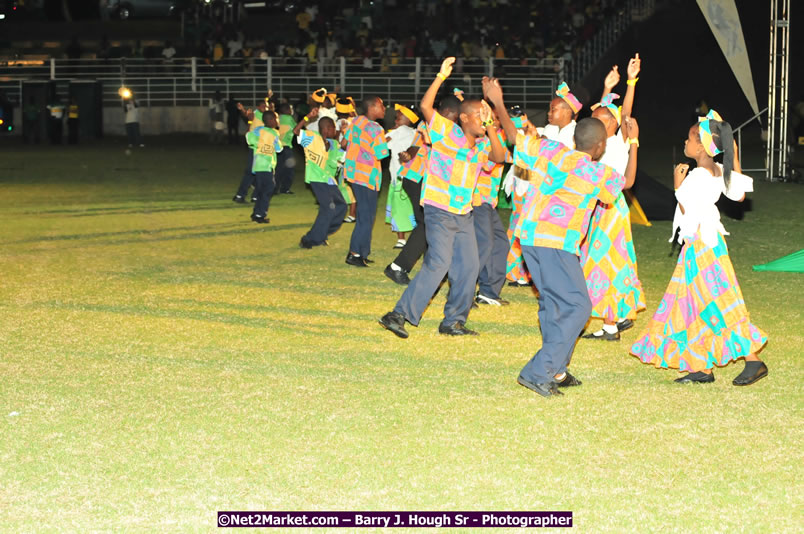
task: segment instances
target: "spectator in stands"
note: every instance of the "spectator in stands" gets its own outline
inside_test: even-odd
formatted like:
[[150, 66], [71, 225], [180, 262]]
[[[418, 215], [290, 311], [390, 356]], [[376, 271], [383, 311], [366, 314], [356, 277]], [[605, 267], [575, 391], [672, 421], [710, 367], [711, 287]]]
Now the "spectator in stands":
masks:
[[65, 50], [67, 58], [72, 60], [76, 60], [81, 58], [82, 53], [82, 49], [78, 40], [77, 36], [73, 36], [71, 41]]
[[104, 60], [108, 60], [110, 56], [110, 44], [107, 35], [104, 34], [101, 39], [98, 50], [96, 54], [96, 58]]
[[172, 64], [174, 58], [176, 54], [176, 50], [173, 46], [171, 41], [166, 41], [165, 45], [162, 50], [161, 54], [166, 64]]

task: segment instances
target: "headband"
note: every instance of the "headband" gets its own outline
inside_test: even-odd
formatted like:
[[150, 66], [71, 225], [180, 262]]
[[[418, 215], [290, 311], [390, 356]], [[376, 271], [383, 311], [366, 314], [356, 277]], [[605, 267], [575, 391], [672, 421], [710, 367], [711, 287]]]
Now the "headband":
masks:
[[334, 105], [336, 103], [337, 95], [336, 93], [327, 93], [326, 96], [326, 98], [330, 100], [331, 104], [333, 104]]
[[324, 87], [313, 92], [311, 96], [313, 101], [319, 103], [323, 103], [325, 99], [327, 94], [327, 91]]
[[711, 130], [711, 121], [723, 122], [723, 118], [714, 110], [710, 110], [705, 117], [699, 117], [699, 132], [700, 138], [706, 152], [710, 157], [714, 157], [722, 152], [722, 150], [718, 149], [714, 140]]
[[351, 97], [343, 98], [343, 97], [336, 100], [335, 108], [337, 113], [347, 114], [355, 111], [354, 103]]
[[608, 109], [617, 121], [618, 125], [621, 125], [622, 115], [621, 107], [616, 106], [613, 101], [620, 98], [619, 94], [612, 93], [608, 93], [600, 102], [592, 106], [590, 110], [594, 110], [600, 107], [604, 107]]
[[571, 93], [569, 87], [566, 82], [562, 82], [558, 87], [556, 91], [556, 95], [563, 99], [570, 107], [575, 114], [583, 107], [579, 100]]
[[401, 112], [407, 118], [414, 124], [419, 121], [419, 117], [416, 114], [412, 109], [397, 103], [394, 105], [394, 109]]

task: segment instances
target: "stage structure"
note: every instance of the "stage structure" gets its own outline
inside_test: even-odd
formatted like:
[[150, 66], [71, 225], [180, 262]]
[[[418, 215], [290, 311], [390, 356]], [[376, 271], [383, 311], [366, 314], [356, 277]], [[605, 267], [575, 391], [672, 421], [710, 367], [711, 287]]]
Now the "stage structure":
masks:
[[772, 181], [780, 180], [785, 181], [789, 178], [788, 143], [788, 88], [787, 83], [789, 71], [790, 35], [790, 12], [791, 0], [770, 0], [770, 46], [769, 79], [768, 122], [767, 157], [768, 179]]

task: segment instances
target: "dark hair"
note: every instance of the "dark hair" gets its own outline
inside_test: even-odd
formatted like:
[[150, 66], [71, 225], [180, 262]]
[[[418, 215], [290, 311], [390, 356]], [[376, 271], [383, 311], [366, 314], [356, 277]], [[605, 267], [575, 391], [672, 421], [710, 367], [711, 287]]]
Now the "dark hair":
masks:
[[517, 105], [514, 105], [509, 108], [509, 116], [512, 117], [520, 117], [524, 115], [525, 113], [521, 106]]
[[592, 148], [598, 143], [605, 142], [607, 136], [605, 128], [601, 121], [590, 117], [580, 120], [577, 124], [575, 129], [574, 138], [577, 150], [586, 151]]
[[367, 113], [369, 108], [375, 104], [376, 102], [380, 100], [380, 97], [376, 95], [368, 95], [363, 98], [362, 102], [363, 114]]
[[284, 102], [279, 105], [277, 109], [278, 112], [284, 114], [289, 114], [291, 105], [290, 103]]
[[727, 122], [721, 121], [710, 120], [710, 128], [715, 146], [722, 151], [723, 157], [723, 176], [726, 187], [728, 188], [730, 184], [730, 176], [733, 169], [734, 155], [734, 148], [733, 133], [731, 125]]
[[454, 96], [451, 95], [443, 97], [440, 102], [438, 107], [438, 111], [443, 115], [443, 114], [451, 111], [457, 113], [459, 112], [461, 106], [461, 102]]
[[319, 131], [328, 124], [331, 124], [334, 129], [335, 125], [335, 122], [331, 119], [333, 118], [329, 117], [323, 116], [325, 117], [321, 117], [318, 121]]

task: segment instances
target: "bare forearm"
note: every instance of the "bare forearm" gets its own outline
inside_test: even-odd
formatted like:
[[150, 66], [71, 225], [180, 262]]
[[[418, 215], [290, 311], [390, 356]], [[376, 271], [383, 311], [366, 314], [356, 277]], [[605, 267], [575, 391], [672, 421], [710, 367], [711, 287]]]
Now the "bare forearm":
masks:
[[443, 83], [441, 77], [437, 76], [433, 81], [420, 102], [420, 108], [424, 117], [426, 122], [429, 124], [435, 112], [434, 106], [435, 99], [439, 90]]
[[638, 144], [631, 144], [630, 146], [628, 163], [625, 172], [625, 181], [624, 190], [630, 189], [634, 185], [637, 168], [637, 164]]
[[505, 149], [501, 143], [496, 129], [492, 126], [487, 127], [487, 134], [490, 140], [491, 152], [489, 156], [490, 160], [496, 163], [505, 163]]

